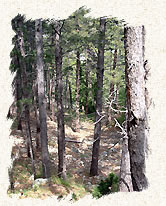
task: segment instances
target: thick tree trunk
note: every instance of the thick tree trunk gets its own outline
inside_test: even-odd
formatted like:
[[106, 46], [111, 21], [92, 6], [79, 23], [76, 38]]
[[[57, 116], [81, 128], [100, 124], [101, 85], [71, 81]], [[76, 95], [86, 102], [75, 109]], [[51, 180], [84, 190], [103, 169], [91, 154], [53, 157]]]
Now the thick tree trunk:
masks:
[[77, 61], [76, 66], [76, 124], [75, 129], [78, 133], [80, 129], [79, 111], [80, 107], [79, 102], [79, 92], [80, 76], [80, 55], [79, 51], [77, 51], [77, 55], [76, 56], [77, 60], [76, 63]]
[[19, 48], [21, 54], [21, 58], [19, 58], [19, 62], [22, 75], [22, 82], [24, 90], [23, 91], [23, 98], [26, 100], [24, 104], [25, 112], [25, 122], [27, 138], [27, 151], [28, 157], [31, 157], [32, 163], [32, 169], [34, 177], [35, 179], [35, 170], [34, 153], [33, 148], [31, 135], [30, 122], [30, 118], [29, 105], [27, 101], [29, 98], [28, 81], [27, 71], [27, 67], [25, 59], [26, 55], [25, 54], [24, 41], [22, 27], [23, 29], [23, 23], [21, 17], [17, 21], [17, 25], [19, 29], [18, 33], [17, 34], [17, 45], [16, 43], [17, 48]]
[[57, 112], [58, 136], [58, 173], [59, 177], [66, 178], [66, 173], [65, 154], [65, 136], [64, 119], [63, 100], [63, 89], [62, 70], [62, 51], [60, 43], [61, 39], [61, 27], [60, 22], [57, 21], [55, 24], [55, 28], [56, 32], [55, 37], [55, 48], [56, 66], [56, 73], [57, 91]]
[[47, 126], [46, 115], [46, 106], [44, 90], [44, 72], [43, 53], [43, 48], [42, 29], [42, 24], [41, 19], [39, 19], [35, 21], [36, 39], [37, 59], [37, 78], [38, 90], [39, 108], [40, 129], [41, 146], [42, 156], [43, 177], [44, 178], [49, 178], [50, 176], [50, 162], [48, 148]]
[[146, 124], [147, 112], [145, 100], [145, 82], [144, 59], [144, 29], [143, 25], [138, 27], [125, 27], [125, 56], [126, 68], [125, 72], [126, 76], [126, 84], [127, 106], [128, 113], [127, 116], [127, 133], [129, 140], [128, 139], [130, 159], [131, 169], [131, 173], [133, 188], [134, 191], [141, 191], [146, 188], [147, 188], [148, 184], [147, 179], [145, 175], [145, 162], [146, 140]]
[[100, 30], [98, 54], [97, 71], [97, 84], [98, 90], [97, 88], [96, 103], [96, 122], [94, 130], [94, 139], [92, 155], [92, 159], [90, 171], [90, 175], [93, 176], [98, 175], [98, 164], [99, 152], [101, 133], [101, 123], [100, 119], [102, 114], [102, 104], [103, 88], [103, 84], [104, 66], [104, 54], [105, 36], [105, 29], [106, 19], [104, 18], [100, 18]]

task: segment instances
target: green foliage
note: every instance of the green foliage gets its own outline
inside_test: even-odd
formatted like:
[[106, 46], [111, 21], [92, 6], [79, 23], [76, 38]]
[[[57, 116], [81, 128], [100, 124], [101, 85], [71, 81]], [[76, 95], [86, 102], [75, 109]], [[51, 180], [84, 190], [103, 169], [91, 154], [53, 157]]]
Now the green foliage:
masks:
[[39, 185], [34, 185], [33, 188], [34, 193], [35, 192], [39, 189]]
[[72, 200], [76, 200], [74, 201], [78, 200], [78, 198], [76, 194], [74, 193], [72, 193]]
[[56, 176], [53, 176], [51, 179], [54, 184], [62, 185], [66, 187], [66, 188], [70, 188], [71, 187], [70, 182], [69, 180], [65, 180]]
[[[80, 96], [80, 116], [83, 120], [95, 122], [95, 110], [96, 92], [98, 88], [96, 80], [96, 72], [98, 53], [98, 47], [100, 43], [99, 34], [99, 18], [93, 20], [89, 15], [90, 10], [85, 7], [81, 7], [65, 20], [60, 20], [61, 25], [63, 25], [61, 32], [61, 37], [60, 41], [62, 49], [62, 71], [64, 88], [63, 91], [67, 90], [67, 95], [69, 100], [69, 83], [66, 84], [66, 76], [71, 85], [73, 105], [73, 109], [66, 111], [65, 118], [65, 124], [72, 124], [72, 122], [75, 117], [75, 113], [73, 110], [75, 109], [76, 91], [76, 54], [78, 50], [80, 53], [80, 86], [79, 90]], [[16, 102], [17, 111], [22, 112], [24, 105], [28, 105], [32, 107], [32, 101], [33, 97], [32, 86], [36, 77], [36, 59], [35, 36], [35, 22], [31, 20], [27, 21], [24, 16], [18, 15], [12, 21], [12, 28], [17, 33], [19, 28], [18, 24], [18, 20], [22, 22], [22, 31], [24, 40], [25, 52], [25, 57], [22, 57], [21, 52], [17, 44], [17, 35], [12, 40], [14, 47], [11, 53], [11, 62], [10, 69], [12, 73], [16, 72], [16, 77], [13, 81], [13, 93], [17, 100], [17, 89], [18, 80], [20, 80], [21, 89], [20, 94], [20, 100]], [[122, 110], [125, 105], [125, 79], [124, 72], [125, 68], [124, 63], [124, 45], [123, 22], [111, 17], [112, 18], [107, 18], [105, 38], [104, 69], [103, 103], [106, 104], [110, 94], [110, 84], [111, 82], [119, 88], [118, 104]], [[47, 87], [47, 76], [49, 72], [50, 82], [52, 82], [53, 77], [56, 77], [55, 41], [55, 30], [54, 26], [55, 20], [42, 20], [43, 32], [43, 55], [45, 67], [45, 87]], [[93, 195], [94, 197], [98, 198], [106, 194], [117, 191], [118, 177], [111, 173], [106, 179], [101, 181], [98, 186], [94, 188]], [[79, 196], [85, 193], [84, 187], [73, 181], [69, 178], [66, 181], [53, 175], [52, 180], [54, 184], [60, 185], [73, 190], [72, 199], [77, 200]], [[22, 171], [19, 175], [15, 169], [14, 174], [23, 185], [27, 179], [23, 176], [25, 175], [28, 177], [33, 174], [31, 166], [22, 165], [26, 171]], [[20, 64], [22, 60], [26, 65], [27, 80], [28, 86], [25, 88], [22, 68]], [[83, 106], [85, 109], [87, 92], [88, 90], [88, 115], [83, 114]], [[116, 47], [117, 49], [117, 61], [116, 67], [113, 71], [114, 56]], [[42, 167], [37, 170], [36, 178], [42, 177]], [[124, 120], [124, 112], [122, 115], [117, 117], [117, 119], [121, 124]], [[86, 84], [86, 74], [87, 64], [88, 66], [88, 78], [89, 84], [87, 89]], [[29, 96], [26, 100], [23, 94], [26, 90]], [[56, 89], [56, 81], [55, 83], [55, 94], [53, 94], [51, 90], [51, 96], [57, 96]], [[17, 119], [13, 124], [13, 128], [16, 128], [17, 124]], [[45, 88], [46, 96], [48, 95], [48, 88]], [[34, 187], [34, 191], [36, 191], [40, 188]], [[81, 158], [83, 158], [83, 154], [79, 154]], [[63, 93], [63, 99], [65, 96]]]
[[126, 99], [125, 86], [121, 86], [119, 89], [118, 103], [120, 107], [121, 106], [124, 107], [126, 102], [125, 103]]
[[39, 170], [36, 170], [35, 180], [36, 179], [44, 177], [43, 176], [43, 169], [41, 164], [38, 169]]
[[112, 173], [111, 172], [105, 180], [101, 180], [99, 184], [97, 185], [99, 186], [94, 187], [92, 194], [94, 198], [98, 198], [97, 199], [103, 196], [104, 195], [111, 194], [109, 193], [117, 192], [118, 190], [118, 177], [114, 174]]

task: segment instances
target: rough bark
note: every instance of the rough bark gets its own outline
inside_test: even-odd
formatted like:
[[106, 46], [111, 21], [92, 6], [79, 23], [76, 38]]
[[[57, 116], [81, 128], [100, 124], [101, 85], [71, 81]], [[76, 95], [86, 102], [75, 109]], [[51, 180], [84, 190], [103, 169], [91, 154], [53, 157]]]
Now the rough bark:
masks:
[[[123, 137], [122, 144], [122, 153], [121, 157], [120, 174], [119, 187], [119, 191], [124, 192], [132, 192], [133, 190], [131, 175], [130, 168], [130, 159], [128, 145], [128, 138], [127, 134]], [[127, 126], [127, 125], [128, 124], [124, 125]]]
[[146, 188], [147, 188], [148, 184], [147, 179], [145, 175], [145, 161], [146, 139], [146, 133], [145, 135], [146, 126], [147, 112], [145, 100], [145, 82], [144, 59], [144, 29], [143, 25], [138, 27], [125, 27], [124, 34], [125, 32], [125, 57], [126, 67], [125, 71], [126, 79], [126, 85], [127, 107], [128, 112], [127, 117], [127, 134], [129, 139], [128, 142], [130, 158], [131, 169], [131, 173], [133, 188], [134, 191], [141, 191]]
[[62, 57], [61, 38], [61, 30], [62, 26], [61, 26], [60, 22], [57, 21], [55, 24], [55, 48], [56, 66], [56, 76], [57, 100], [57, 120], [58, 128], [57, 126], [58, 132], [58, 176], [64, 178], [65, 180], [66, 176], [66, 172], [65, 155], [65, 137], [64, 118], [63, 97], [63, 89], [62, 70]]
[[119, 187], [119, 191], [124, 192], [132, 192], [133, 190], [131, 175], [130, 168], [130, 159], [128, 147], [128, 138], [127, 136], [123, 138], [122, 147], [121, 166], [120, 164], [120, 176]]
[[17, 19], [17, 25], [18, 29], [17, 34], [17, 41], [16, 45], [19, 50], [21, 54], [21, 57], [19, 58], [19, 62], [22, 75], [22, 82], [24, 90], [23, 91], [23, 97], [25, 101], [24, 105], [25, 111], [25, 122], [27, 138], [27, 151], [28, 157], [31, 157], [32, 163], [32, 169], [34, 177], [35, 177], [35, 169], [34, 154], [32, 142], [31, 132], [30, 123], [30, 114], [28, 101], [29, 97], [28, 84], [27, 67], [25, 59], [26, 57], [25, 53], [24, 38], [23, 32], [22, 30], [23, 26], [23, 22], [21, 17]]
[[80, 53], [78, 50], [77, 52], [76, 59], [77, 57], [76, 64], [76, 122], [75, 129], [78, 133], [80, 129], [79, 114], [79, 107], [80, 109], [79, 100], [79, 92], [80, 76]]
[[35, 22], [35, 26], [36, 36], [35, 34], [36, 42], [37, 56], [37, 60], [36, 65], [37, 63], [37, 78], [38, 90], [39, 108], [40, 129], [41, 148], [42, 156], [43, 177], [44, 178], [49, 178], [50, 176], [50, 162], [48, 148], [47, 126], [46, 115], [46, 106], [44, 90], [44, 72], [43, 53], [43, 47], [42, 28], [42, 24], [41, 19], [37, 19]]
[[96, 97], [96, 122], [94, 130], [94, 139], [92, 155], [92, 159], [90, 171], [90, 175], [93, 176], [98, 175], [98, 164], [99, 152], [101, 133], [101, 121], [98, 120], [101, 118], [102, 106], [103, 85], [104, 66], [104, 54], [105, 36], [105, 29], [106, 19], [104, 18], [100, 18], [100, 25], [99, 42], [98, 53], [97, 72], [97, 88], [98, 86]]

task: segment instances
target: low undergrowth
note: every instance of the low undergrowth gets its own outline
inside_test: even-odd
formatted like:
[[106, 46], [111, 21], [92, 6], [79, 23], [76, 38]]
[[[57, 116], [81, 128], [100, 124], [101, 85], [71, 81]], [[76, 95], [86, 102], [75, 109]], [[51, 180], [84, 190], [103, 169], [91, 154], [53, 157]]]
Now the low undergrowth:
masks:
[[[14, 188], [9, 188], [8, 193], [9, 197], [11, 197], [15, 194], [19, 196], [19, 198], [29, 198], [27, 197], [36, 198], [41, 198], [43, 199], [49, 196], [57, 195], [58, 199], [62, 199], [63, 198], [69, 194], [71, 194], [71, 200], [77, 200], [82, 197], [86, 195], [88, 192], [83, 184], [76, 182], [74, 178], [70, 175], [67, 176], [66, 180], [60, 178], [55, 175], [50, 178], [46, 183], [37, 184], [31, 179], [32, 175], [31, 167], [29, 167], [30, 162], [27, 160], [20, 159], [20, 161], [15, 162], [15, 166], [13, 170], [12, 171], [12, 177]], [[39, 180], [42, 179], [41, 176], [41, 170], [40, 166], [37, 172], [37, 177], [35, 177]]]
[[96, 186], [94, 188], [92, 193], [93, 197], [97, 199], [103, 196], [103, 195], [107, 195], [114, 192], [118, 192], [118, 177], [114, 174], [112, 173], [111, 172], [105, 180], [101, 180], [99, 184]]
[[[57, 196], [59, 200], [64, 198], [68, 195], [70, 195], [70, 199], [77, 200], [87, 194], [92, 193], [93, 197], [99, 198], [103, 195], [118, 191], [117, 190], [117, 183], [118, 181], [115, 175], [112, 178], [111, 174], [107, 179], [106, 176], [110, 171], [117, 174], [120, 172], [115, 168], [120, 164], [114, 161], [114, 159], [119, 159], [119, 146], [116, 150], [116, 152], [112, 153], [112, 157], [114, 158], [109, 164], [105, 160], [100, 163], [100, 175], [97, 177], [89, 177], [89, 164], [91, 156], [91, 142], [93, 139], [94, 114], [89, 114], [88, 117], [80, 112], [80, 121], [82, 126], [80, 133], [72, 131], [70, 127], [74, 125], [73, 117], [74, 115], [73, 113], [69, 114], [65, 113], [65, 120], [68, 124], [65, 129], [68, 138], [75, 139], [83, 138], [86, 140], [83, 144], [79, 144], [71, 143], [66, 144], [66, 153], [68, 157], [68, 174], [66, 180], [61, 179], [56, 175], [57, 167], [57, 135], [56, 131], [57, 125], [52, 121], [48, 121], [48, 141], [51, 152], [50, 151], [51, 169], [51, 173], [54, 174], [49, 181], [41, 184], [37, 184], [33, 181], [32, 168], [32, 163], [30, 157], [29, 159], [26, 152], [26, 148], [24, 144], [24, 131], [19, 133], [16, 127], [12, 134], [15, 140], [19, 140], [13, 148], [13, 156], [16, 157], [11, 170], [9, 176], [10, 180], [12, 183], [12, 187], [9, 188], [8, 193], [11, 197], [16, 194], [20, 198], [26, 198], [30, 197], [35, 198], [41, 198], [43, 199], [50, 196]], [[106, 149], [108, 149], [111, 141], [114, 142], [113, 135], [111, 137], [112, 128], [104, 127], [103, 128], [103, 133], [101, 145], [101, 157], [106, 157], [106, 154], [103, 154]], [[36, 175], [35, 179], [42, 179], [42, 164], [39, 152], [35, 150], [35, 163]], [[33, 136], [33, 141], [35, 141], [36, 134], [34, 131]], [[35, 126], [34, 128], [32, 124], [32, 130], [35, 131]], [[18, 158], [15, 153], [19, 153]], [[105, 180], [100, 180], [105, 177]], [[97, 185], [98, 180], [99, 184]]]

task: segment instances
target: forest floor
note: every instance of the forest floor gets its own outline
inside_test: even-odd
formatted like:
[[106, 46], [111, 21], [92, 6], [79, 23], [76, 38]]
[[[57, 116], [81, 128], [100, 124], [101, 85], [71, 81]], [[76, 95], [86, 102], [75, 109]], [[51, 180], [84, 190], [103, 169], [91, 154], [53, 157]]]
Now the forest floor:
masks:
[[[88, 118], [81, 118], [80, 125], [80, 132], [75, 132], [73, 128], [73, 124], [71, 115], [65, 113], [65, 119], [66, 127], [65, 125], [66, 139], [66, 156], [67, 178], [65, 181], [57, 177], [58, 154], [57, 135], [57, 123], [48, 118], [47, 122], [48, 130], [48, 141], [51, 164], [51, 170], [52, 176], [50, 181], [34, 185], [32, 173], [31, 159], [27, 157], [25, 138], [25, 131], [20, 131], [12, 128], [11, 137], [14, 142], [12, 152], [13, 166], [10, 173], [14, 184], [14, 191], [8, 190], [9, 196], [17, 195], [20, 198], [32, 197], [37, 198], [45, 198], [56, 194], [60, 199], [69, 194], [72, 194], [72, 199], [78, 199], [83, 196], [92, 191], [93, 187], [103, 179], [104, 179], [112, 172], [119, 176], [120, 170], [121, 144], [121, 136], [115, 127], [110, 127], [102, 126], [102, 133], [100, 145], [99, 170], [99, 175], [95, 177], [90, 177], [89, 174], [92, 153], [94, 126], [94, 122]], [[41, 163], [40, 152], [35, 151], [35, 163], [37, 178], [42, 178], [42, 167]], [[35, 119], [32, 119], [31, 124], [33, 142], [35, 143], [36, 134], [35, 129]]]

